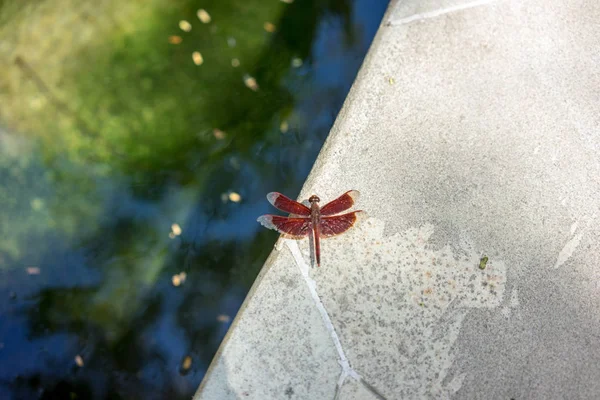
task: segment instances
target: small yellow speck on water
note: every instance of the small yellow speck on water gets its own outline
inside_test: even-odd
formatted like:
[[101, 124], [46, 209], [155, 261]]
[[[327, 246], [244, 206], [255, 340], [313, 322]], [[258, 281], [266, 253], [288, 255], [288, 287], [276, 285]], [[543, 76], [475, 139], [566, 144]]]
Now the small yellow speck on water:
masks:
[[38, 275], [42, 272], [41, 271], [39, 267], [28, 267], [26, 268], [27, 274], [32, 275]]
[[169, 40], [168, 38], [169, 43], [174, 44], [180, 44], [182, 42], [182, 38], [181, 37], [176, 35], [169, 36]]
[[200, 21], [206, 24], [211, 22], [211, 17], [207, 11], [203, 9], [199, 9], [197, 12], [197, 15]]
[[35, 198], [31, 200], [30, 204], [32, 208], [33, 209], [37, 211], [38, 211], [43, 208], [44, 204], [44, 202], [42, 199], [38, 198]]
[[231, 65], [234, 67], [238, 67], [240, 64], [240, 63], [239, 59], [235, 58], [234, 57], [231, 61]]
[[192, 28], [192, 26], [189, 22], [185, 20], [181, 20], [179, 23], [179, 28], [184, 31], [186, 32], [190, 32]]
[[176, 223], [174, 223], [171, 225], [172, 233], [177, 236], [181, 235], [182, 231], [181, 227]]
[[230, 192], [228, 196], [229, 200], [236, 203], [241, 201], [241, 197], [238, 193], [234, 192]]
[[221, 140], [225, 138], [226, 136], [225, 132], [219, 129], [215, 128], [214, 130], [213, 128], [213, 134], [216, 139]]
[[282, 121], [280, 125], [280, 130], [282, 133], [286, 133], [288, 131], [289, 127], [289, 125], [287, 121]]
[[227, 315], [223, 314], [221, 314], [217, 316], [217, 320], [218, 322], [227, 323], [231, 320], [231, 317]]
[[197, 65], [201, 65], [203, 62], [203, 58], [200, 52], [196, 51], [195, 50], [192, 54], [192, 58], [194, 63]]
[[265, 22], [263, 25], [264, 30], [270, 33], [274, 32], [276, 30], [276, 26], [273, 23], [269, 22]]
[[174, 275], [172, 277], [172, 282], [173, 286], [177, 287], [181, 285], [186, 281], [187, 277], [186, 271], [185, 273], [184, 271]]
[[254, 91], [258, 91], [259, 87], [259, 86], [256, 81], [256, 79], [248, 75], [247, 75], [245, 76], [244, 77], [244, 82], [247, 87]]
[[76, 355], [75, 358], [75, 362], [78, 367], [82, 367], [84, 366], [84, 362], [83, 358], [79, 355]]
[[30, 104], [32, 108], [37, 110], [42, 108], [46, 102], [44, 98], [37, 96], [35, 96], [35, 97], [31, 99]]
[[297, 68], [301, 66], [302, 66], [303, 62], [301, 58], [297, 57], [294, 57], [291, 62], [292, 67]]
[[179, 274], [176, 274], [172, 276], [172, 282], [173, 286], [177, 287], [181, 285], [181, 279]]
[[185, 371], [189, 370], [191, 368], [192, 364], [192, 359], [190, 356], [186, 356], [183, 361], [182, 364], [182, 369]]

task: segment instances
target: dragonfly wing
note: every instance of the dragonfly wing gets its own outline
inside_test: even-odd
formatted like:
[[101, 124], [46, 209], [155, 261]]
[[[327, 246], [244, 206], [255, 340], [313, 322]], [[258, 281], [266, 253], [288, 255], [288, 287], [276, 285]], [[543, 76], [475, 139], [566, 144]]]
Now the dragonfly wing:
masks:
[[324, 217], [321, 217], [320, 222], [320, 232], [321, 236], [325, 237], [329, 237], [341, 234], [349, 229], [356, 223], [358, 219], [363, 219], [367, 215], [362, 211], [356, 211], [340, 215]]
[[309, 216], [311, 212], [310, 208], [287, 197], [280, 193], [276, 192], [272, 192], [267, 194], [267, 198], [270, 203], [275, 207], [282, 211], [292, 214], [303, 216]]
[[356, 202], [360, 194], [357, 190], [350, 190], [339, 197], [323, 206], [320, 210], [320, 215], [325, 216], [334, 215], [344, 211], [352, 207]]
[[310, 218], [295, 218], [272, 215], [264, 215], [258, 218], [257, 221], [267, 228], [275, 230], [281, 233], [299, 237], [306, 236], [310, 231], [310, 225], [311, 221]]

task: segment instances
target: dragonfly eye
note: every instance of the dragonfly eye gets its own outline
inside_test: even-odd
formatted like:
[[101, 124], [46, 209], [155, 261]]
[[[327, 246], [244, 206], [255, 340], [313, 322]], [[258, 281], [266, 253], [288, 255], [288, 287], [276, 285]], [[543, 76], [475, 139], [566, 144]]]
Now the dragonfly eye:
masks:
[[318, 196], [314, 195], [312, 195], [309, 199], [309, 203], [320, 202], [320, 200]]

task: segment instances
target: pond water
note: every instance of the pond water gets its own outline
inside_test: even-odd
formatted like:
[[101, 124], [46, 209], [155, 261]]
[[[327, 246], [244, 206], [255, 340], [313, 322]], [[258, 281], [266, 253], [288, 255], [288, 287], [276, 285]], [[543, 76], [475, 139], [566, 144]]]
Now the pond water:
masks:
[[61, 0], [32, 1], [5, 0], [0, 3], [0, 176], [0, 399], [191, 399], [218, 347], [278, 236], [255, 222], [258, 216], [272, 210], [264, 195], [274, 190], [296, 197], [340, 109], [375, 34], [388, 2], [384, 0], [207, 1], [133, 0], [128, 2]]

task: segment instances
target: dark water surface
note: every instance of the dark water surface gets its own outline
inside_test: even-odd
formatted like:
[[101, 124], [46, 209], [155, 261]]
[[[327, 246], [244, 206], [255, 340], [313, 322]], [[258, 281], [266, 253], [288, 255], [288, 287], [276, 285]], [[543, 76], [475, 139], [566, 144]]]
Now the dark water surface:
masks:
[[0, 399], [190, 399], [199, 385], [216, 350], [278, 236], [258, 225], [256, 217], [271, 210], [264, 194], [274, 190], [296, 197], [339, 111], [377, 29], [388, 2], [384, 0], [296, 0], [289, 4], [278, 0], [216, 1], [133, 0], [128, 2], [64, 0], [27, 1], [0, 0], [0, 225]]

